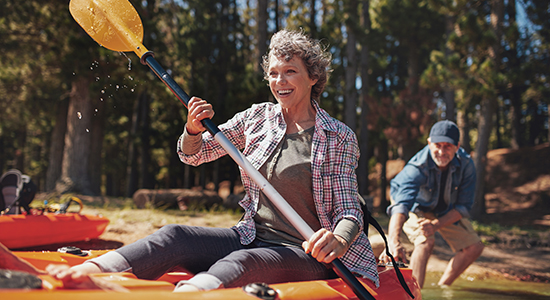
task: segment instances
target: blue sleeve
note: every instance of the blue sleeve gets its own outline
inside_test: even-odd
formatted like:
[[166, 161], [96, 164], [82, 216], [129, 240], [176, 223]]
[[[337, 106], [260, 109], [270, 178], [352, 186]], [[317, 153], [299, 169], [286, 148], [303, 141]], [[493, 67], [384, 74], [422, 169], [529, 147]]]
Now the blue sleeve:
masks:
[[476, 183], [476, 171], [475, 166], [472, 160], [468, 159], [466, 162], [463, 173], [462, 180], [458, 188], [458, 192], [457, 201], [454, 208], [464, 217], [469, 218], [470, 216], [470, 211], [472, 207], [474, 202]]
[[427, 178], [420, 170], [419, 168], [408, 163], [403, 169], [390, 183], [391, 188], [390, 193], [392, 200], [392, 205], [388, 206], [387, 213], [390, 217], [396, 213], [401, 213], [407, 216], [413, 205], [420, 190], [420, 186], [426, 182]]

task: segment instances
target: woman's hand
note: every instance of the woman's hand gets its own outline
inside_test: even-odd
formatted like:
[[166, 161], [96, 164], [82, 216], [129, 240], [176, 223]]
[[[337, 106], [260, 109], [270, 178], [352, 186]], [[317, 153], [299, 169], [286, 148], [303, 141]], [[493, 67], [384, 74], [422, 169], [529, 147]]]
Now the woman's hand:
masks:
[[346, 240], [339, 236], [334, 234], [326, 229], [322, 228], [313, 234], [308, 241], [304, 241], [302, 245], [306, 253], [310, 253], [312, 257], [316, 258], [320, 262], [327, 263], [331, 263], [334, 259], [342, 257], [350, 247], [349, 243]]
[[94, 263], [86, 263], [84, 264], [78, 265], [71, 267], [67, 265], [51, 264], [46, 267], [48, 274], [56, 279], [61, 280], [65, 289], [100, 289], [108, 291], [127, 292], [129, 291], [125, 288], [112, 282], [107, 281], [101, 278], [95, 278], [87, 274], [102, 272]]
[[188, 116], [187, 120], [186, 129], [189, 134], [194, 135], [198, 134], [202, 132], [207, 129], [201, 123], [202, 119], [211, 118], [215, 115], [211, 104], [200, 98], [196, 97], [192, 97], [188, 103]]

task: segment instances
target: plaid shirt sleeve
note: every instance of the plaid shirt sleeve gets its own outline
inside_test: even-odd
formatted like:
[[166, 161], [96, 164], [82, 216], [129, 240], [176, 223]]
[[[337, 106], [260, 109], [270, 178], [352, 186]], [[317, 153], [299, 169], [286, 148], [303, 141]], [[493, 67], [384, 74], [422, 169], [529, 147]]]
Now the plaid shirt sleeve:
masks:
[[320, 222], [325, 229], [333, 231], [338, 222], [344, 218], [352, 220], [360, 226], [361, 232], [341, 260], [351, 271], [369, 279], [379, 286], [379, 279], [376, 261], [368, 238], [363, 231], [363, 213], [360, 206], [358, 197], [357, 180], [355, 170], [357, 166], [360, 153], [356, 137], [352, 130], [341, 122], [329, 116], [326, 112], [315, 105], [317, 110], [316, 133], [313, 138], [312, 161], [312, 169], [314, 197]]

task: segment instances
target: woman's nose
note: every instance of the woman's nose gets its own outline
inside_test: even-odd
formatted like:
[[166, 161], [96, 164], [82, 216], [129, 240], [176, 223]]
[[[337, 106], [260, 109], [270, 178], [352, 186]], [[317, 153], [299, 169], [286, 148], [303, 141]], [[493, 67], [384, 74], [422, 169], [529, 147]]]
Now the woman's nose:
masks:
[[286, 81], [286, 77], [283, 75], [281, 74], [277, 76], [276, 81], [279, 84], [285, 83]]

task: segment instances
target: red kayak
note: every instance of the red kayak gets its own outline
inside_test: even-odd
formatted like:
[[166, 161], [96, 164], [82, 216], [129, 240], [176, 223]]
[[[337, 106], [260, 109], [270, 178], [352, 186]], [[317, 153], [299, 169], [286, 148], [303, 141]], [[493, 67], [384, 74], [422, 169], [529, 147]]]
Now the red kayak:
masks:
[[87, 240], [99, 237], [105, 230], [109, 222], [107, 218], [97, 215], [88, 215], [76, 213], [46, 213], [42, 215], [0, 215], [0, 243], [4, 244], [7, 248], [13, 249], [63, 243], [67, 243]]
[[[0, 298], [4, 299], [55, 300], [93, 299], [112, 300], [130, 299], [134, 300], [165, 299], [214, 299], [237, 300], [247, 299], [300, 300], [327, 300], [332, 299], [349, 300], [357, 298], [348, 285], [341, 279], [322, 280], [284, 283], [267, 285], [263, 284], [253, 284], [238, 288], [231, 288], [182, 294], [172, 292], [175, 282], [188, 279], [193, 275], [183, 272], [168, 273], [157, 280], [145, 280], [137, 279], [132, 273], [108, 273], [92, 275], [126, 288], [128, 292], [111, 292], [99, 290], [68, 290], [63, 288], [62, 283], [46, 275], [39, 275], [40, 280], [36, 289], [0, 289]], [[51, 263], [73, 265], [81, 263], [85, 260], [102, 254], [107, 251], [82, 251], [82, 253], [73, 254], [56, 252], [12, 252], [18, 257], [41, 269]], [[390, 299], [394, 300], [403, 299], [411, 299], [400, 284], [392, 267], [380, 266], [379, 270], [380, 278], [380, 287], [376, 288], [369, 279], [360, 279], [361, 283], [376, 300]], [[413, 276], [411, 270], [405, 268], [401, 270], [405, 280], [416, 299], [421, 299], [421, 290]]]

